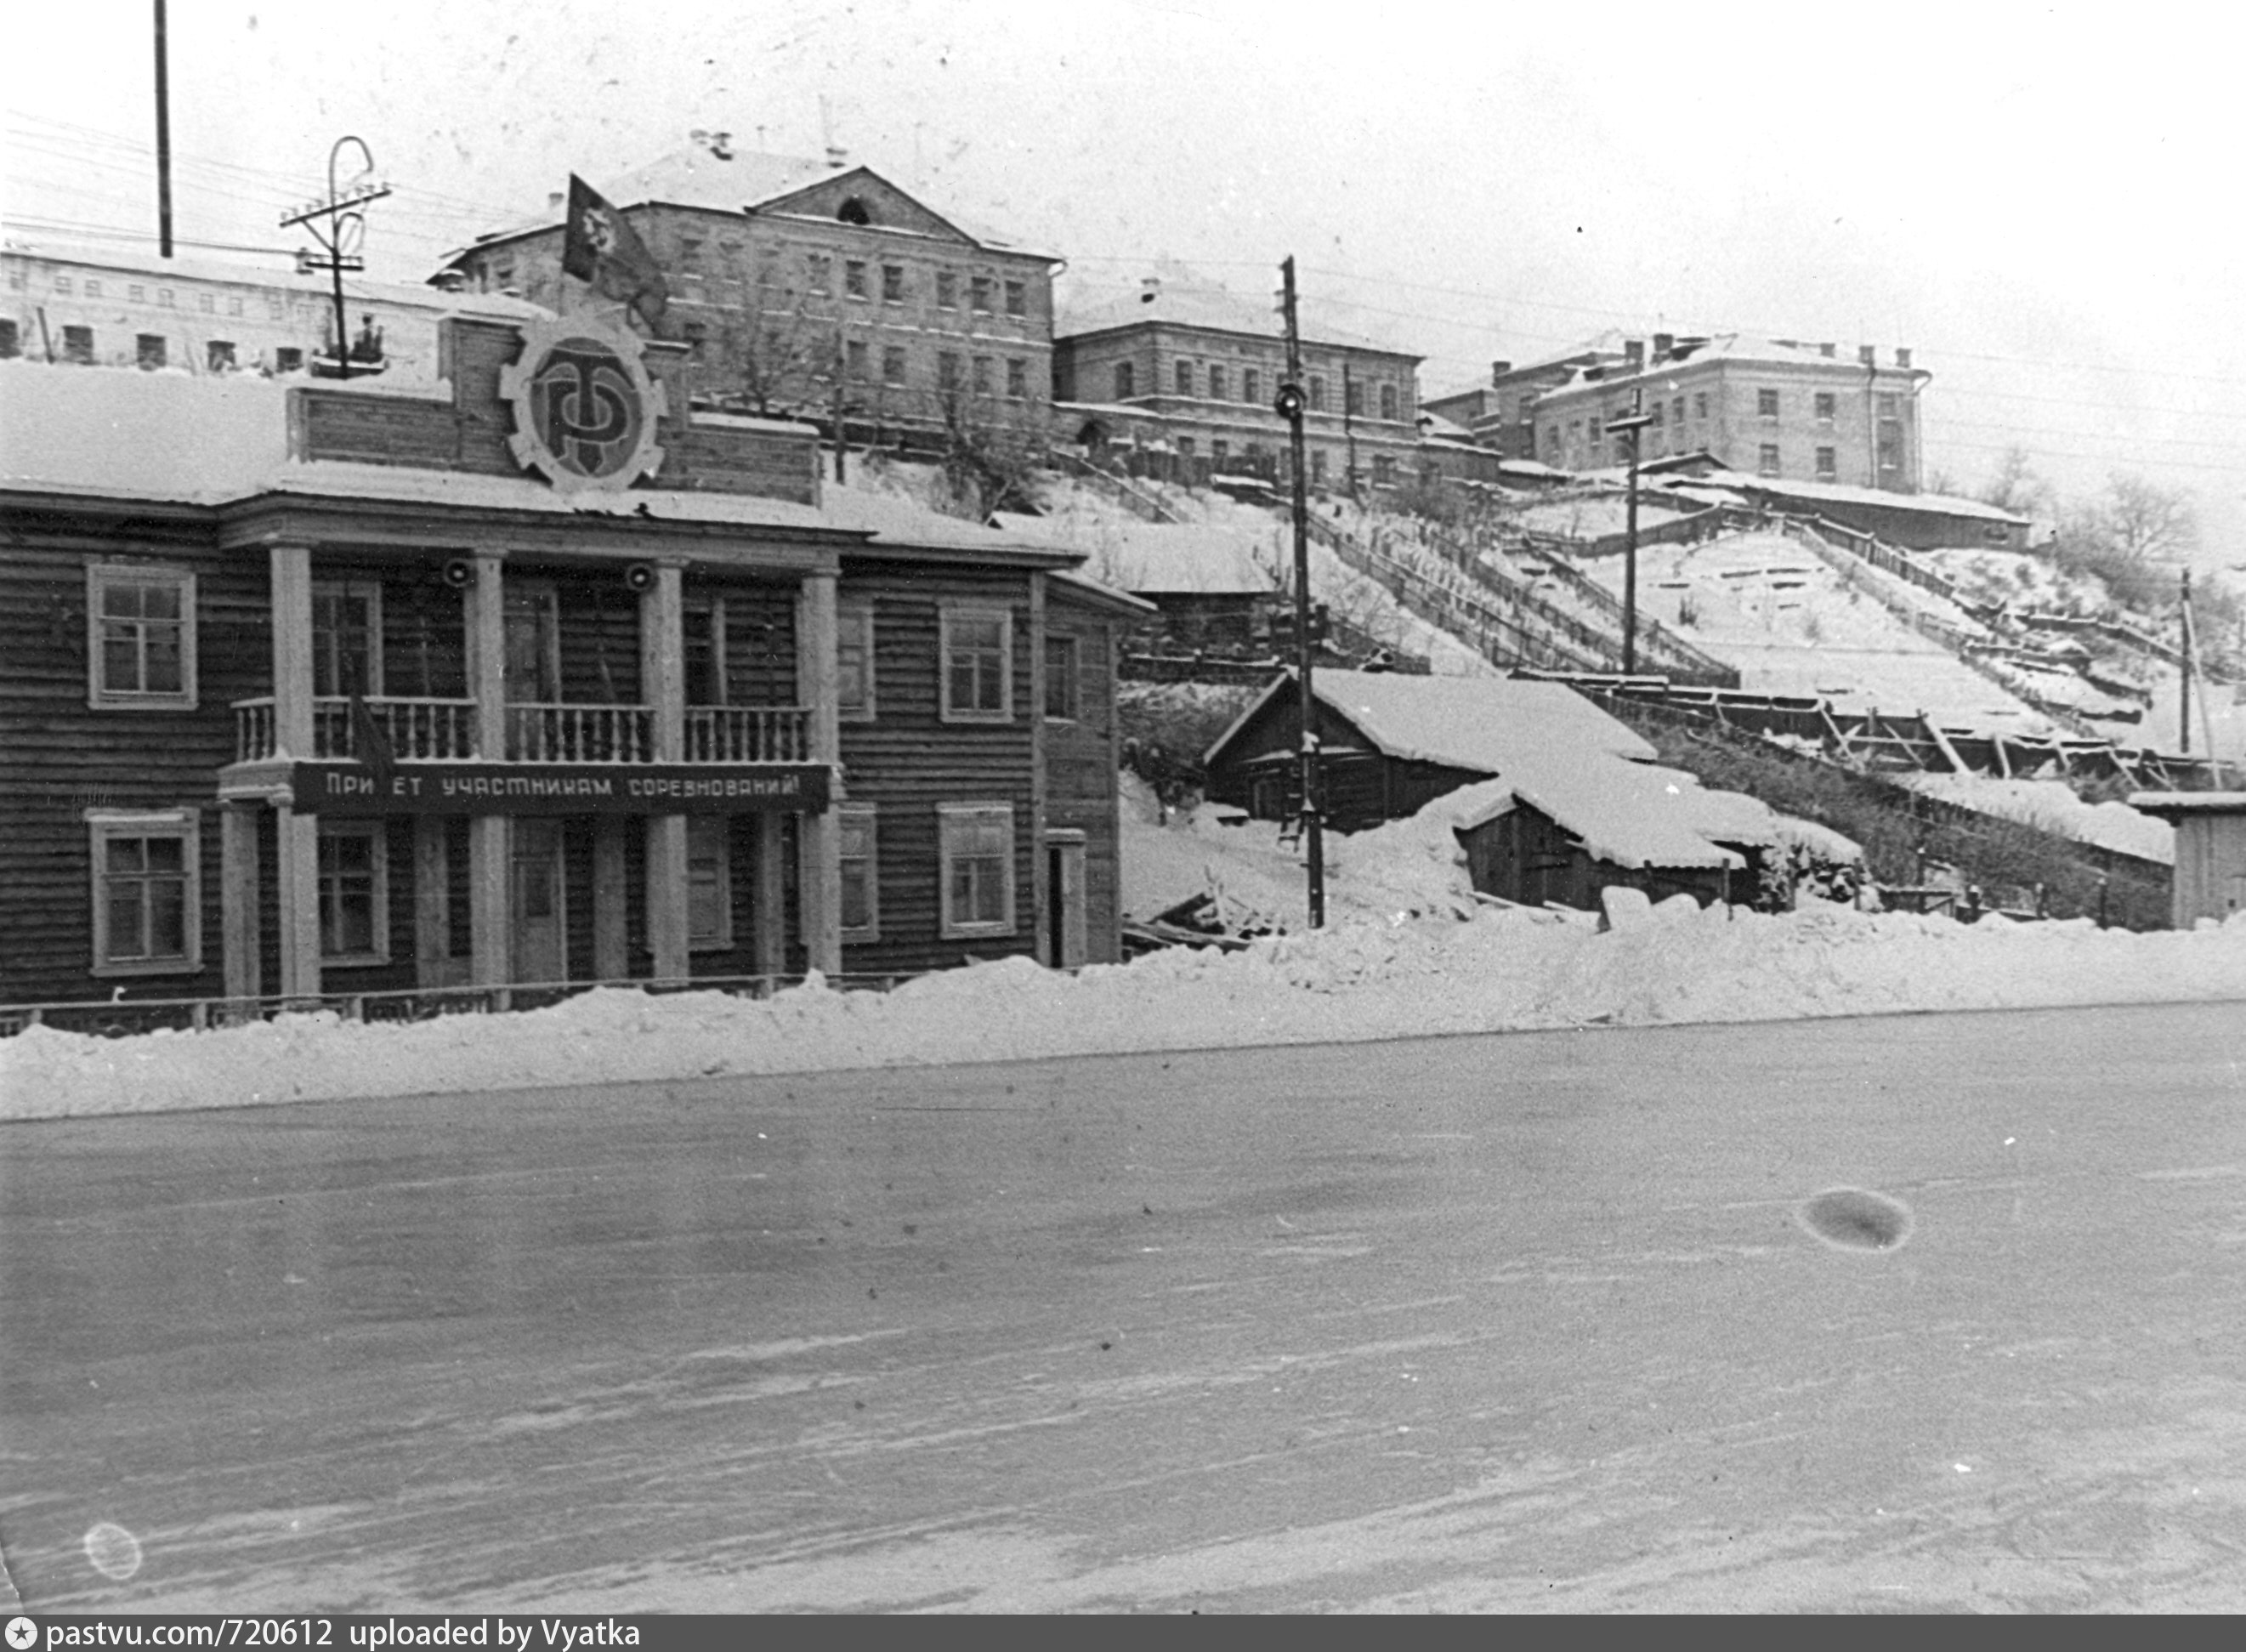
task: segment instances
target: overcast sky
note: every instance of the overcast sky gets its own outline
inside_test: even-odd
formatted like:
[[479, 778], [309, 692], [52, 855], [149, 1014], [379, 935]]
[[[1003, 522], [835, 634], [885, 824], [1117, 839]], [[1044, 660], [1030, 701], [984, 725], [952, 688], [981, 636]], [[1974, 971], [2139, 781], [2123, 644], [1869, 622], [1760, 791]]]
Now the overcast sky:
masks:
[[[1271, 291], [1281, 256], [1297, 256], [1306, 297], [1334, 321], [1425, 356], [1424, 393], [1473, 383], [1495, 357], [1527, 360], [1606, 328], [1729, 331], [1910, 348], [1925, 368], [1929, 469], [1974, 488], [2015, 441], [2070, 494], [2128, 470], [2192, 488], [2210, 530], [2209, 561], [2246, 561], [2246, 336], [2242, 328], [2239, 25], [2226, 10], [2141, 6], [1319, 6], [1250, 0], [1119, 0], [1097, 7], [977, 0], [874, 0], [788, 8], [684, 0], [313, 3], [309, 0], [170, 0], [172, 133], [180, 240], [290, 249], [278, 210], [320, 191], [332, 140], [362, 136], [397, 193], [370, 213], [370, 273], [419, 280], [444, 250], [535, 208], [575, 169], [596, 183], [682, 146], [693, 127], [730, 130], [738, 147], [814, 155], [829, 141], [929, 201], [1064, 256], [1066, 283], [1131, 283], [1158, 255], [1183, 259], [1249, 297]], [[87, 227], [154, 235], [152, 0], [71, 0], [11, 24], [4, 213], [12, 238], [82, 238]]]

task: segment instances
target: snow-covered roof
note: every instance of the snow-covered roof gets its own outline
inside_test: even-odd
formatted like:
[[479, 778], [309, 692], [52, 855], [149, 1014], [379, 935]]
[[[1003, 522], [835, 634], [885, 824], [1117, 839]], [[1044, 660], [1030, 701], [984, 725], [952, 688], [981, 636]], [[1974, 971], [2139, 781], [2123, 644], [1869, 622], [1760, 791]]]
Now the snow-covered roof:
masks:
[[[1276, 341], [1283, 335], [1282, 320], [1271, 304], [1242, 297], [1213, 283], [1175, 266], [1167, 266], [1134, 292], [1072, 298], [1056, 317], [1054, 332], [1057, 339], [1142, 324], [1159, 323], [1248, 335]], [[1305, 315], [1300, 322], [1303, 344], [1375, 352], [1418, 362], [1420, 357]]]
[[[1385, 755], [1503, 775], [1525, 768], [1562, 768], [1595, 752], [1637, 761], [1652, 760], [1653, 746], [1564, 684], [1517, 679], [1433, 676], [1334, 669], [1313, 672], [1316, 697], [1362, 732]], [[1294, 693], [1292, 673], [1282, 677], [1208, 750], [1210, 761], [1252, 716], [1276, 695]]]
[[[1272, 592], [1277, 586], [1266, 543], [1251, 534], [1216, 525], [1164, 525], [1130, 522], [1101, 522], [1089, 546], [1079, 534], [1074, 540], [1076, 549], [1087, 551], [1086, 570], [1112, 586], [1140, 596], [1181, 595], [1249, 595]], [[1025, 542], [1052, 536], [1048, 519], [1003, 514], [993, 520], [1005, 535]]]
[[[722, 158], [705, 147], [694, 145], [623, 174], [593, 183], [602, 198], [619, 209], [657, 203], [737, 214], [768, 206], [827, 180], [860, 174], [874, 178], [909, 196], [913, 195], [866, 166], [838, 166], [811, 158], [735, 150]], [[978, 244], [997, 250], [1034, 252], [1035, 249], [970, 222], [954, 213], [921, 203], [925, 208]], [[499, 231], [479, 236], [475, 245], [483, 246], [561, 226], [564, 216], [559, 205], [552, 205]]]
[[[764, 496], [663, 487], [563, 493], [535, 477], [291, 458], [288, 444], [289, 384], [247, 374], [211, 376], [57, 366], [0, 360], [0, 489], [213, 506], [269, 494], [498, 509], [861, 533], [875, 545], [1074, 557], [1080, 554], [1024, 534], [1004, 534], [902, 501], [828, 484], [818, 506]], [[405, 391], [371, 379], [322, 384], [321, 393], [391, 399], [432, 395], [429, 386]]]
[[1909, 494], [1848, 484], [1753, 475], [1730, 470], [1714, 470], [1692, 479], [1696, 487], [1725, 488], [1739, 493], [1864, 505], [1994, 522], [2025, 527], [2030, 519], [1977, 500], [1930, 493]]
[[[332, 276], [237, 261], [197, 257], [167, 259], [125, 249], [10, 239], [0, 247], [0, 260], [17, 259], [67, 266], [75, 270], [243, 287], [282, 291], [332, 304]], [[436, 313], [458, 313], [509, 319], [539, 317], [549, 313], [544, 307], [501, 294], [446, 294], [425, 284], [375, 281], [346, 273], [343, 283], [346, 306], [378, 305]]]
[[[1744, 857], [1718, 845], [1718, 841], [1762, 846], [1779, 841], [1776, 818], [1765, 804], [1741, 794], [1706, 791], [1690, 774], [1594, 755], [1575, 762], [1532, 766], [1508, 778], [1511, 795], [1549, 817], [1581, 842], [1591, 857], [1629, 868], [1742, 868]], [[1467, 831], [1505, 812], [1509, 804], [1500, 801], [1467, 811], [1456, 824]]]
[[2246, 816], [2246, 791], [2205, 791], [2202, 792], [2147, 792], [2133, 794], [2127, 800], [2129, 807], [2176, 824], [2188, 816]]

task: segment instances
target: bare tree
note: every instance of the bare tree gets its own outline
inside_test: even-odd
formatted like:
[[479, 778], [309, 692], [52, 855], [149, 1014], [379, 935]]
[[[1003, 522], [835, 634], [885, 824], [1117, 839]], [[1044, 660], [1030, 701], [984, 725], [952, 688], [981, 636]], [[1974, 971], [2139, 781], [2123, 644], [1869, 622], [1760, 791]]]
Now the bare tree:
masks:
[[808, 316], [800, 297], [789, 306], [784, 291], [775, 305], [772, 290], [759, 281], [753, 305], [743, 317], [724, 328], [725, 357], [733, 369], [734, 383], [726, 394], [744, 410], [763, 417], [795, 413], [822, 403], [836, 345], [834, 331]]
[[[2054, 501], [2050, 484], [2034, 471], [2032, 456], [2025, 447], [2016, 445], [2006, 448], [1991, 477], [1976, 496], [1983, 502], [2021, 515], [2048, 513]], [[1949, 489], [1937, 488], [1933, 491], [1944, 492]]]
[[2113, 547], [2132, 560], [2146, 562], [2183, 562], [2199, 547], [2197, 515], [2188, 490], [2159, 485], [2140, 475], [2118, 474], [2111, 478], [2100, 511], [2105, 532]]
[[1004, 427], [992, 418], [988, 397], [953, 386], [943, 392], [941, 407], [943, 421], [942, 469], [957, 513], [979, 522], [1001, 510], [1034, 508], [1032, 476], [1042, 454], [1024, 432]]

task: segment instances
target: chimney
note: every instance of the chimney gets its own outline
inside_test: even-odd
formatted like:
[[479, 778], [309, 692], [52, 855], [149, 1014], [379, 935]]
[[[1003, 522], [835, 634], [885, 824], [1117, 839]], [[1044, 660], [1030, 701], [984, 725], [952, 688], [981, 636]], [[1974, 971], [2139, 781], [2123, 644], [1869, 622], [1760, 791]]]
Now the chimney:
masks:
[[720, 160], [729, 160], [734, 156], [731, 146], [731, 133], [724, 131], [711, 133], [709, 147], [713, 156]]
[[1492, 380], [1494, 386], [1501, 383], [1512, 368], [1512, 363], [1508, 360], [1498, 359], [1492, 362]]
[[1664, 332], [1657, 332], [1652, 337], [1653, 359], [1657, 364], [1668, 358], [1673, 352], [1675, 335]]
[[1837, 345], [1834, 342], [1821, 342], [1819, 346], [1819, 352], [1821, 358], [1833, 358], [1836, 357]]
[[1154, 304], [1160, 295], [1161, 282], [1159, 276], [1148, 276], [1142, 279], [1142, 289], [1140, 297], [1141, 304]]
[[1623, 340], [1623, 352], [1627, 371], [1635, 372], [1643, 371], [1644, 365], [1645, 345], [1644, 340], [1637, 339]]
[[1895, 352], [1895, 365], [1898, 369], [1908, 371], [1912, 367], [1912, 350], [1908, 347], [1897, 347]]
[[548, 211], [560, 211], [563, 206], [566, 196], [563, 191], [550, 191], [547, 196]]
[[826, 160], [831, 169], [841, 170], [846, 166], [847, 152], [841, 147], [829, 144], [825, 150]]
[[1859, 357], [1860, 364], [1870, 369], [1876, 366], [1876, 352], [1875, 346], [1866, 345], [1860, 346]]

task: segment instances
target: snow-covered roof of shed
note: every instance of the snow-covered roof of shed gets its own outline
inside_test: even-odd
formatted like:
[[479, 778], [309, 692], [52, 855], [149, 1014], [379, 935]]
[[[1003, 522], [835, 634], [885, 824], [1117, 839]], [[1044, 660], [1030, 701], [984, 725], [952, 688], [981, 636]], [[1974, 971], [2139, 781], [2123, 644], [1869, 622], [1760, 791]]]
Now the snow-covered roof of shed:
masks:
[[[1337, 670], [1317, 670], [1312, 679], [1317, 697], [1358, 728], [1385, 755], [1501, 775], [1531, 767], [1563, 767], [1595, 752], [1636, 761], [1650, 761], [1657, 754], [1650, 744], [1565, 684], [1521, 679], [1435, 676]], [[1292, 693], [1292, 673], [1282, 677], [1209, 749], [1211, 759], [1273, 695]]]
[[1876, 506], [1888, 509], [1998, 522], [2026, 528], [2029, 518], [1970, 498], [1930, 493], [1909, 494], [1848, 484], [1752, 475], [1735, 471], [1718, 469], [1693, 478], [1691, 486], [1725, 489], [1739, 494]]

